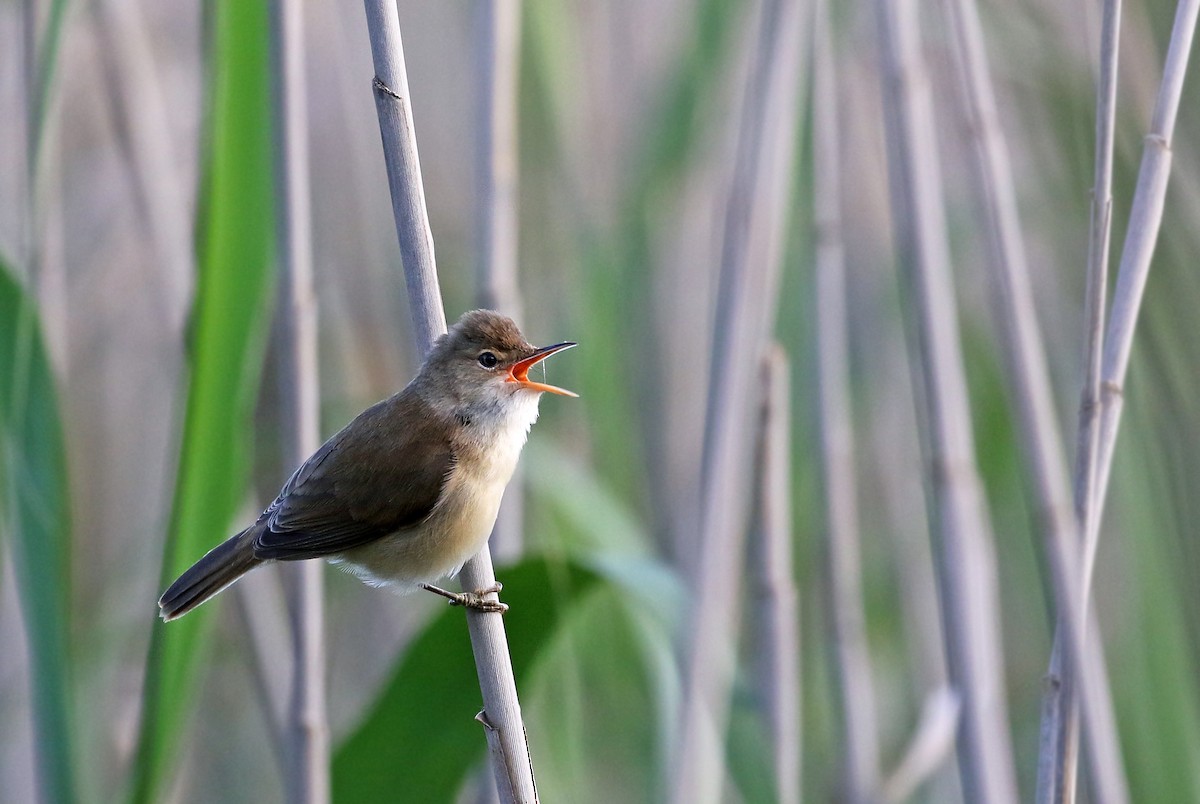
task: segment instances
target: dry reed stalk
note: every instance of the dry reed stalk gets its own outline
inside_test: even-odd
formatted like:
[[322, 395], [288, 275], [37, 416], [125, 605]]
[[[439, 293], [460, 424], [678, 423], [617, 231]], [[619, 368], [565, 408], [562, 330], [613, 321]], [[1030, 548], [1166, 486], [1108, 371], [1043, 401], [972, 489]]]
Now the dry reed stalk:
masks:
[[[1102, 356], [1095, 354], [1099, 347], [1097, 329], [1104, 326], [1101, 314], [1091, 308], [1102, 307], [1108, 231], [1111, 224], [1111, 199], [1101, 195], [1104, 208], [1092, 210], [1093, 227], [1100, 225], [1101, 232], [1092, 232], [1091, 257], [1101, 265], [1089, 265], [1087, 371], [1082, 402], [1075, 498], [1084, 528], [1082, 595], [1086, 607], [1090, 594], [1104, 506], [1123, 405], [1123, 391], [1138, 316], [1160, 228], [1171, 166], [1171, 144], [1200, 5], [1196, 0], [1183, 0], [1178, 4], [1159, 91], [1140, 166]], [[1102, 47], [1102, 84], [1097, 119], [1097, 186], [1111, 195], [1112, 134], [1116, 87], [1116, 53], [1119, 35], [1119, 6], [1106, 6]], [[1059, 750], [1068, 773], [1074, 773], [1077, 733], [1071, 699], [1064, 695], [1067, 723]], [[1089, 622], [1088, 642], [1094, 644], [1096, 631]], [[1096, 360], [1100, 363], [1098, 382]]]
[[761, 626], [759, 673], [762, 704], [769, 729], [778, 804], [799, 804], [801, 797], [801, 746], [800, 627], [797, 592], [793, 572], [791, 484], [790, 383], [786, 353], [776, 344], [768, 351], [763, 362], [761, 418], [758, 430], [756, 522], [752, 530], [757, 556], [757, 604]]
[[1150, 129], [1146, 138], [1104, 344], [1101, 391], [1102, 409], [1095, 481], [1090, 503], [1096, 509], [1087, 524], [1084, 561], [1084, 595], [1089, 594], [1098, 544], [1101, 515], [1107, 490], [1123, 404], [1123, 391], [1136, 324], [1161, 223], [1172, 157], [1171, 144], [1200, 5], [1200, 0], [1181, 0], [1178, 5]]
[[289, 674], [288, 660], [294, 655], [292, 635], [288, 627], [285, 606], [286, 600], [280, 588], [278, 574], [264, 572], [243, 580], [230, 590], [246, 642], [247, 663], [250, 668], [256, 699], [269, 726], [272, 748], [286, 782], [290, 763], [288, 737], [289, 719], [289, 691], [279, 682]]
[[[286, 466], [300, 466], [320, 445], [316, 296], [313, 283], [307, 120], [304, 67], [303, 3], [298, 0], [274, 0], [270, 3], [274, 156], [277, 250], [281, 268], [280, 297], [280, 376]], [[329, 731], [326, 716], [326, 664], [324, 636], [322, 562], [308, 560], [285, 568], [293, 657], [287, 728], [290, 760], [285, 775], [289, 801], [319, 804], [330, 800]]]
[[883, 784], [879, 799], [888, 802], [906, 802], [923, 782], [936, 772], [952, 753], [961, 710], [959, 697], [948, 687], [939, 687], [932, 692], [924, 702], [918, 724], [910, 741], [895, 769]]
[[[976, 177], [987, 215], [992, 240], [994, 307], [999, 323], [1027, 471], [1032, 478], [1056, 606], [1065, 641], [1068, 673], [1062, 677], [1079, 688], [1088, 722], [1095, 795], [1100, 801], [1117, 803], [1129, 800], [1110, 694], [1096, 665], [1104, 662], [1102, 650], [1094, 642], [1091, 654], [1084, 654], [1085, 626], [1078, 545], [1080, 541], [1043, 343], [1036, 315], [1007, 146], [1002, 129], [977, 9], [973, 0], [946, 0], [945, 6], [951, 22], [964, 103], [974, 141]], [[1056, 759], [1059, 739], [1054, 735], [1039, 756], [1039, 766]]]
[[118, 141], [129, 168], [138, 207], [146, 223], [163, 269], [152, 274], [160, 284], [158, 305], [154, 312], [163, 316], [167, 331], [182, 337], [190, 307], [194, 265], [188, 196], [178, 169], [177, 151], [172, 144], [168, 113], [150, 43], [151, 36], [137, 0], [102, 0], [90, 6], [101, 42], [97, 49], [110, 102], [113, 106]]
[[[1103, 511], [1123, 406], [1123, 391], [1137, 319], [1159, 233], [1171, 164], [1171, 144], [1200, 4], [1192, 0], [1181, 0], [1178, 6], [1150, 129], [1146, 138], [1106, 335], [1101, 342], [1111, 210], [1111, 181], [1120, 4], [1112, 0], [1106, 4], [1102, 32], [1101, 77], [1097, 114], [1096, 186], [1092, 212], [1086, 309], [1085, 378], [1081, 404], [1076, 471], [1075, 504], [1084, 533], [1082, 595], [1086, 607], [1089, 600]], [[1050, 780], [1054, 793], [1043, 797], [1039, 780], [1039, 801], [1072, 801], [1077, 754], [1078, 726], [1072, 690], [1068, 687], [1059, 700], [1044, 706], [1044, 719], [1054, 725], [1063, 722], [1057, 748], [1064, 777]], [[1089, 624], [1088, 633], [1089, 648], [1096, 630]], [[1057, 669], [1058, 650], [1052, 659], [1051, 674]]]
[[1112, 217], [1112, 191], [1120, 28], [1121, 0], [1105, 0], [1100, 45], [1100, 79], [1097, 98], [1095, 171], [1090, 218], [1089, 245], [1086, 282], [1084, 357], [1085, 373], [1080, 404], [1074, 490], [1075, 512], [1085, 535], [1091, 531], [1096, 514], [1095, 495], [1096, 457], [1099, 435], [1104, 318], [1107, 289]]
[[[1120, 28], [1121, 0], [1105, 0], [1102, 17], [1097, 95], [1095, 168], [1090, 216], [1084, 316], [1084, 375], [1078, 416], [1073, 494], [1075, 515], [1082, 547], [1094, 526], [1096, 461], [1101, 407], [1101, 372], [1105, 302], [1107, 290], [1112, 208], [1112, 181]], [[1075, 801], [1077, 775], [1079, 716], [1074, 677], [1063, 672], [1064, 652], [1061, 617], [1054, 644], [1043, 701], [1037, 796], [1039, 804]], [[1099, 653], [1103, 670], [1102, 648], [1084, 646], [1086, 659], [1090, 653]], [[1085, 593], [1081, 590], [1085, 618], [1089, 616]]]
[[722, 746], [729, 707], [729, 688], [734, 668], [734, 633], [739, 600], [748, 495], [747, 483], [757, 370], [773, 323], [781, 268], [786, 204], [790, 195], [798, 111], [802, 7], [798, 0], [765, 0], [762, 7], [738, 134], [733, 184], [727, 201], [709, 402], [706, 419], [699, 557], [694, 587], [699, 593], [692, 609], [689, 652], [685, 666], [685, 693], [679, 742], [673, 764], [672, 801], [689, 803], [715, 801], [720, 796], [724, 767]]
[[481, 305], [521, 320], [521, 298], [518, 279], [518, 118], [517, 111], [520, 45], [521, 8], [519, 0], [476, 0], [474, 7], [476, 71], [476, 193], [475, 198], [477, 279]]
[[878, 796], [880, 780], [876, 717], [862, 588], [850, 388], [844, 248], [842, 236], [840, 160], [836, 66], [826, 0], [816, 0], [814, 11], [813, 148], [816, 284], [815, 299], [818, 414], [826, 530], [828, 612], [842, 728], [842, 796], [848, 802], [870, 802]]
[[[475, 0], [474, 9], [476, 75], [475, 208], [476, 270], [480, 306], [498, 310], [519, 321], [523, 320], [518, 274], [518, 93], [521, 11], [520, 0]], [[499, 559], [514, 559], [520, 554], [523, 513], [523, 474], [518, 468], [504, 497], [489, 543]]]
[[[416, 337], [422, 356], [428, 353], [437, 337], [447, 331], [421, 177], [397, 8], [390, 0], [364, 0], [375, 73], [374, 90], [395, 221]], [[469, 609], [466, 614], [484, 705], [479, 717], [486, 729], [493, 772], [501, 802], [508, 804], [536, 802], [537, 793], [501, 614]], [[464, 590], [489, 588], [496, 583], [489, 550], [487, 546], [466, 564], [458, 576]]]
[[920, 53], [915, 3], [910, 0], [879, 0], [876, 5], [883, 55], [883, 89], [892, 193], [904, 269], [901, 275], [909, 296], [908, 313], [919, 354], [919, 374], [913, 382], [926, 444], [940, 562], [939, 580], [951, 675], [962, 696], [962, 725], [960, 729], [960, 769], [965, 797], [972, 802], [1016, 802], [1017, 789], [1007, 726], [994, 547], [975, 459], [966, 384], [960, 348], [936, 145], [936, 136], [927, 74]]
[[[872, 362], [879, 370], [865, 365], [865, 374], [896, 374], [882, 379], [885, 393], [870, 395], [876, 401], [866, 419], [873, 423], [871, 461], [883, 483], [881, 490], [887, 526], [896, 536], [891, 553], [898, 576], [906, 639], [905, 652], [914, 671], [915, 690], [926, 695], [920, 717], [902, 757], [885, 777], [881, 795], [884, 801], [906, 801], [908, 793], [892, 793], [917, 787], [932, 776], [929, 797], [937, 801], [962, 799], [959, 776], [954, 756], [954, 741], [959, 719], [959, 700], [949, 685], [943, 623], [940, 618], [936, 577], [926, 505], [919, 474], [913, 475], [910, 442], [916, 429], [914, 419], [896, 401], [905, 388], [896, 386], [901, 374], [908, 374], [907, 357], [902, 353], [875, 357]], [[941, 710], [934, 705], [940, 695], [954, 702], [954, 717], [949, 726], [948, 745], [940, 757], [928, 747], [941, 744], [934, 737], [941, 721]], [[895, 360], [886, 371], [876, 361]]]

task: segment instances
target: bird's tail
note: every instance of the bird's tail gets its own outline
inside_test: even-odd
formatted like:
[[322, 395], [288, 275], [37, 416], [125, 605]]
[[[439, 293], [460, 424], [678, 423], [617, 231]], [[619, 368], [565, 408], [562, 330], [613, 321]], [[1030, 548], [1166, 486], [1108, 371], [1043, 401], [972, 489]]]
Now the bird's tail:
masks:
[[217, 594], [249, 571], [265, 562], [255, 556], [253, 548], [254, 535], [252, 527], [228, 539], [211, 550], [178, 578], [163, 594], [159, 600], [160, 616], [165, 622], [177, 619]]

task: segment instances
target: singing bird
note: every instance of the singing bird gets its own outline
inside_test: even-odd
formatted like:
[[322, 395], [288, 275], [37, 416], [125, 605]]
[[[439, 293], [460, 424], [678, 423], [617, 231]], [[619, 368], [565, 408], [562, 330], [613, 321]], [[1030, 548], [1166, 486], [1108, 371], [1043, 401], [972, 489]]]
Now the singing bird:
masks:
[[421, 587], [450, 598], [452, 602], [489, 611], [504, 611], [505, 605], [483, 597], [497, 588], [453, 594], [432, 585], [437, 579], [453, 575], [483, 547], [493, 527], [505, 487], [510, 480], [544, 392], [576, 397], [572, 392], [529, 379], [529, 369], [552, 354], [576, 345], [568, 341], [537, 349], [529, 344], [511, 319], [493, 311], [477, 310], [465, 313], [435, 345], [414, 379], [401, 391], [362, 412], [301, 465], [254, 524], [212, 549], [170, 586], [159, 600], [160, 616], [167, 622], [188, 613], [258, 566], [271, 562], [322, 558], [348, 569], [367, 583], [406, 590]]

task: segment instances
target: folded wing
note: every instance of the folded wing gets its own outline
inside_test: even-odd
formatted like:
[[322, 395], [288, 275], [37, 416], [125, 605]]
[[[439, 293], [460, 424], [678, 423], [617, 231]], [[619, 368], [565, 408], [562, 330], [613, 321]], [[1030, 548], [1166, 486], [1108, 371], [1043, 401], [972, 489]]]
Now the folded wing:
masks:
[[405, 391], [364, 411], [352, 424], [331, 438], [293, 474], [276, 499], [259, 519], [264, 526], [254, 541], [254, 555], [262, 559], [297, 560], [331, 556], [419, 525], [431, 512], [454, 465], [450, 424], [421, 399]]

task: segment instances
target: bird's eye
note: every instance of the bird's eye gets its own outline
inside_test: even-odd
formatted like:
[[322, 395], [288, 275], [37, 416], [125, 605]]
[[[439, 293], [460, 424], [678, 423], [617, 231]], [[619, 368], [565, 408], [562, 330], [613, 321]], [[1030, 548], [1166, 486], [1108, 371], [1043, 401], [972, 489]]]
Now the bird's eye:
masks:
[[498, 363], [496, 355], [489, 351], [485, 351], [478, 356], [478, 361], [482, 367], [490, 369], [495, 367]]

